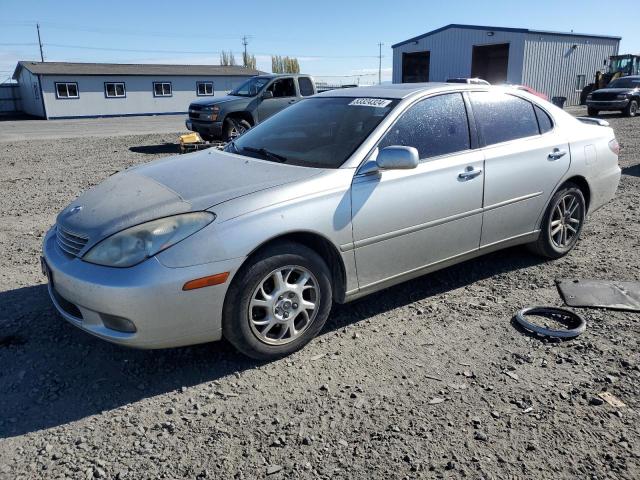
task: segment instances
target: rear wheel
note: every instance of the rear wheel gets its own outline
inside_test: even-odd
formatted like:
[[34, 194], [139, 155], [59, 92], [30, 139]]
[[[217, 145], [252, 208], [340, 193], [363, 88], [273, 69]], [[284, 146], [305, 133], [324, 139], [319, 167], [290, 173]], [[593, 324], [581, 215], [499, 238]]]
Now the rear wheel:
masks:
[[269, 247], [248, 262], [236, 275], [225, 300], [223, 334], [238, 350], [250, 357], [262, 360], [281, 358], [300, 349], [318, 334], [327, 320], [332, 303], [331, 274], [323, 259], [314, 251], [302, 245], [288, 242]]
[[586, 205], [583, 193], [578, 186], [572, 183], [566, 183], [554, 195], [544, 216], [539, 239], [529, 247], [536, 253], [549, 258], [559, 258], [570, 252], [577, 243], [582, 230], [586, 215]]
[[599, 112], [600, 111], [594, 108], [588, 107], [588, 116], [593, 117], [598, 116]]
[[639, 108], [638, 101], [634, 99], [635, 100], [631, 100], [623, 112], [624, 115], [628, 117], [634, 117], [639, 114], [638, 113]]
[[238, 119], [234, 118], [228, 118], [224, 121], [223, 128], [222, 137], [225, 142], [233, 140], [241, 135], [251, 128], [251, 125], [245, 120]]

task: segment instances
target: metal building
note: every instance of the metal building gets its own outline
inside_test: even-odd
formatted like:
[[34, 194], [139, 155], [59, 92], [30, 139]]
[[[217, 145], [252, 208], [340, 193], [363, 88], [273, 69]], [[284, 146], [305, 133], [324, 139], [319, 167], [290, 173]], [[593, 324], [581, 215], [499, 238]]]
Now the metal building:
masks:
[[198, 97], [223, 95], [243, 82], [249, 77], [259, 75], [259, 71], [237, 66], [195, 65], [115, 64], [20, 61], [12, 77], [18, 82], [21, 110], [27, 114], [48, 119], [66, 118], [169, 114], [187, 113], [189, 104]]
[[439, 81], [459, 77], [480, 77], [493, 84], [508, 83], [526, 85], [551, 97], [566, 97], [568, 105], [578, 104], [581, 90], [592, 81], [597, 70], [604, 71], [609, 57], [618, 54], [620, 37], [572, 33], [564, 33], [514, 28], [452, 24], [393, 45], [393, 83]]

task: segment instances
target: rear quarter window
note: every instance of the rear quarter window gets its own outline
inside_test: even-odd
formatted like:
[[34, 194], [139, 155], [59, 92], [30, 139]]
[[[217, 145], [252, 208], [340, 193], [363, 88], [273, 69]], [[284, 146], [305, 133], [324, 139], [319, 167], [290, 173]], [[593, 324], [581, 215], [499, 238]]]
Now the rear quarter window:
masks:
[[543, 134], [553, 129], [553, 123], [551, 119], [547, 113], [538, 106], [534, 106], [535, 114], [537, 118], [539, 127], [540, 133]]
[[530, 102], [515, 96], [502, 93], [488, 92], [471, 92], [470, 96], [476, 121], [484, 142], [486, 146], [540, 134], [539, 133], [538, 120], [533, 106]]
[[301, 96], [310, 96], [314, 94], [314, 91], [313, 84], [309, 78], [305, 77], [299, 77], [298, 80], [299, 87]]

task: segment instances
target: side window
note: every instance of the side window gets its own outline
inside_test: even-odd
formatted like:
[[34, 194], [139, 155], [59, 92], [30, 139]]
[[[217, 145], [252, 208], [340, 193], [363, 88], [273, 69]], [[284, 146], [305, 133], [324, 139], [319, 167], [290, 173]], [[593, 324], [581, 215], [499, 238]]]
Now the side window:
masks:
[[534, 106], [535, 114], [537, 118], [539, 127], [540, 133], [543, 134], [553, 129], [553, 123], [551, 119], [547, 113], [543, 110], [537, 106]]
[[154, 97], [168, 97], [172, 96], [172, 86], [171, 82], [153, 82], [154, 92]]
[[78, 88], [77, 83], [73, 82], [74, 83], [69, 83], [55, 82], [56, 94], [56, 99], [74, 99], [79, 98]]
[[486, 145], [490, 145], [535, 135], [539, 135], [538, 123], [533, 106], [530, 102], [508, 94], [489, 92], [471, 92], [470, 95], [474, 114], [478, 127]]
[[393, 145], [412, 146], [418, 150], [420, 159], [434, 157], [470, 149], [470, 136], [466, 110], [461, 93], [439, 95], [423, 100], [411, 107], [400, 117], [383, 138], [377, 147], [382, 148]]
[[310, 78], [306, 77], [299, 77], [298, 82], [300, 93], [303, 96], [310, 96], [314, 94], [314, 90], [313, 85]]
[[213, 82], [197, 82], [197, 87], [196, 92], [197, 96], [212, 96], [214, 95], [214, 91]]
[[273, 84], [268, 87], [268, 90], [272, 91], [274, 98], [283, 97], [289, 97], [296, 96], [295, 87], [293, 78], [285, 78], [274, 81]]

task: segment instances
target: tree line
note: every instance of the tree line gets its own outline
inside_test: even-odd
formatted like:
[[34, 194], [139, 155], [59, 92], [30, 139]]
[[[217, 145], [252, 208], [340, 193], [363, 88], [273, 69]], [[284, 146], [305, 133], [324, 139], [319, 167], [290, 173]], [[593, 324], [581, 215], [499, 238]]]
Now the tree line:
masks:
[[[300, 66], [297, 58], [293, 57], [276, 55], [271, 55], [272, 71], [274, 73], [300, 73]], [[225, 66], [234, 66], [238, 64], [232, 51], [222, 51], [220, 54], [220, 65]], [[242, 65], [246, 68], [256, 70], [256, 60], [255, 55], [242, 52]]]

